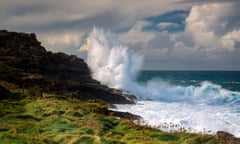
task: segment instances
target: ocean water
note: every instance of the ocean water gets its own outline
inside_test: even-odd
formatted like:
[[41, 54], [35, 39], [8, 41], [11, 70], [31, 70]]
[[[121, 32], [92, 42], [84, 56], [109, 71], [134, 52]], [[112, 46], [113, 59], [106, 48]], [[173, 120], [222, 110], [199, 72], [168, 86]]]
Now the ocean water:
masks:
[[135, 81], [141, 85], [149, 86], [149, 82], [153, 81], [153, 83], [150, 87], [154, 88], [155, 94], [149, 99], [145, 99], [137, 100], [135, 105], [116, 105], [118, 111], [130, 112], [131, 113], [142, 116], [143, 120], [142, 123], [147, 124], [154, 127], [158, 127], [163, 130], [168, 131], [180, 130], [184, 129], [190, 132], [195, 132], [214, 133], [221, 130], [229, 132], [239, 137], [240, 135], [240, 71], [143, 71], [136, 77]]
[[221, 130], [229, 132], [240, 138], [240, 72], [234, 71], [150, 71], [141, 71], [141, 63], [144, 59], [144, 55], [139, 55], [131, 50], [127, 45], [118, 40], [116, 36], [108, 31], [104, 31], [103, 29], [94, 28], [92, 32], [89, 35], [87, 43], [88, 49], [88, 53], [87, 62], [92, 72], [92, 76], [103, 84], [113, 88], [119, 89], [128, 93], [131, 93], [137, 96], [136, 104], [126, 105], [117, 105], [115, 110], [120, 111], [133, 113], [142, 117], [141, 123], [156, 127], [166, 131], [182, 130], [186, 130], [190, 132], [195, 132], [214, 133]]
[[136, 81], [140, 83], [145, 83], [150, 80], [157, 78], [159, 78], [170, 83], [170, 84], [175, 85], [189, 86], [191, 85], [196, 86], [200, 86], [202, 82], [207, 81], [221, 86], [226, 89], [234, 91], [240, 91], [240, 71], [158, 71], [154, 70], [156, 71], [140, 71], [138, 75], [135, 80]]

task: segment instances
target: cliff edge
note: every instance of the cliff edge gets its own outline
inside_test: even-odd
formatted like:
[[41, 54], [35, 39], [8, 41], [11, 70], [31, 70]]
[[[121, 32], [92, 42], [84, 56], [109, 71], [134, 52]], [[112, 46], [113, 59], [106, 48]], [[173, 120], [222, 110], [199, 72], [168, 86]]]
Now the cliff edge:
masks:
[[[43, 92], [56, 94], [63, 95], [68, 95], [85, 100], [90, 99], [99, 99], [111, 104], [122, 103], [132, 103], [132, 101], [127, 98], [123, 96], [121, 91], [109, 88], [103, 85], [99, 82], [95, 80], [91, 77], [91, 73], [87, 65], [84, 60], [73, 55], [68, 55], [64, 53], [53, 53], [45, 49], [37, 39], [36, 35], [33, 33], [24, 33], [10, 32], [6, 30], [0, 30], [0, 79], [17, 85], [24, 88], [30, 87], [34, 87], [39, 89]], [[132, 98], [132, 96], [127, 96]]]

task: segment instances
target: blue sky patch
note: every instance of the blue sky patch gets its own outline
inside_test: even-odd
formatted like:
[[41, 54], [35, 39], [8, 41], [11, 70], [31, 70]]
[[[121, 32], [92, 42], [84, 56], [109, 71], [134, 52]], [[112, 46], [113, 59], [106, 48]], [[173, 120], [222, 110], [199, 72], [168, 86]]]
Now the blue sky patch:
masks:
[[128, 26], [130, 27], [126, 27], [120, 28], [114, 31], [116, 33], [124, 33], [129, 31], [132, 27], [133, 26]]

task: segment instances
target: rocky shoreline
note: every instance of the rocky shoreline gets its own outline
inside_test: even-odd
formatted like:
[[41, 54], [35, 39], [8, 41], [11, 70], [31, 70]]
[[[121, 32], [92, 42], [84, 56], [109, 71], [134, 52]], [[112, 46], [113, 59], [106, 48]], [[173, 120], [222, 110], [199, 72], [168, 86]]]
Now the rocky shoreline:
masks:
[[[103, 100], [107, 105], [120, 104], [133, 104], [136, 97], [132, 95], [123, 94], [121, 91], [107, 87], [91, 77], [91, 73], [87, 65], [84, 60], [73, 55], [69, 55], [62, 53], [53, 53], [45, 49], [37, 39], [35, 34], [31, 33], [30, 34], [24, 33], [10, 32], [6, 30], [0, 30], [0, 79], [14, 84], [23, 89], [28, 88], [33, 88], [37, 96], [44, 92], [84, 100]], [[217, 138], [224, 143], [231, 144], [240, 144], [240, 139], [226, 132], [221, 131], [216, 134]], [[140, 119], [140, 117], [129, 113], [119, 112], [108, 110], [114, 116], [133, 120]], [[7, 93], [7, 91], [0, 87], [1, 92]]]

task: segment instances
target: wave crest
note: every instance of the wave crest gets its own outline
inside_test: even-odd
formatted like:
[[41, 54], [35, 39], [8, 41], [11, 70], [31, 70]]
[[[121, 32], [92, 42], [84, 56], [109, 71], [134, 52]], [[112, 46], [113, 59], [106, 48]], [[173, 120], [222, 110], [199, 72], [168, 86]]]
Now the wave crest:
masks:
[[98, 80], [102, 83], [108, 85], [109, 87], [121, 89], [127, 89], [129, 90], [127, 85], [131, 83], [132, 83], [131, 79], [135, 74], [135, 73], [141, 65], [142, 57], [139, 56], [135, 54], [132, 54], [131, 52], [126, 45], [120, 42], [114, 35], [109, 32], [105, 32], [103, 29], [93, 28], [93, 30], [90, 34], [88, 40], [90, 48], [89, 47], [88, 53], [87, 62], [92, 72], [93, 77]]
[[149, 81], [146, 86], [148, 91], [148, 97], [153, 100], [158, 100], [168, 102], [186, 102], [196, 104], [196, 103], [207, 104], [215, 105], [230, 104], [234, 104], [239, 102], [240, 100], [240, 93], [238, 92], [231, 91], [223, 88], [219, 85], [211, 83], [212, 82], [205, 81], [200, 84], [200, 86], [176, 86], [165, 83], [160, 80], [152, 80], [154, 81]]

